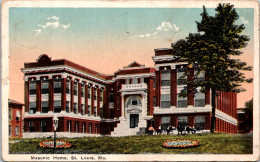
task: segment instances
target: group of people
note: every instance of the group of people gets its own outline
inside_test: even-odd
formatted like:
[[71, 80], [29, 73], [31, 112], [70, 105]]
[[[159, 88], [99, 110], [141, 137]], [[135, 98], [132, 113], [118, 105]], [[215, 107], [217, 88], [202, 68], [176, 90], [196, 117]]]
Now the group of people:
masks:
[[[180, 132], [182, 135], [183, 133], [183, 131], [187, 131], [188, 135], [191, 131], [192, 134], [196, 133], [196, 129], [193, 127], [187, 126], [189, 125], [183, 125], [181, 124], [177, 126], [178, 136]], [[157, 135], [162, 133], [163, 130], [162, 129], [160, 124], [158, 128], [155, 132], [155, 130], [153, 126], [150, 126], [148, 129], [148, 133], [149, 135], [153, 135], [156, 132]], [[169, 125], [166, 130], [168, 136], [173, 130], [177, 130], [176, 129], [174, 126], [170, 125]]]

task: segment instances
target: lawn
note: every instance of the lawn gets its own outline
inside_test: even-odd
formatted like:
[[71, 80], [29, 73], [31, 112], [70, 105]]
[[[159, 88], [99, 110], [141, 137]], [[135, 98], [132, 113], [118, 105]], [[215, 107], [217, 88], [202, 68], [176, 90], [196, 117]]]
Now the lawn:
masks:
[[[219, 154], [253, 154], [253, 140], [251, 136], [242, 135], [238, 135], [222, 134], [216, 133], [218, 134], [207, 134], [185, 135], [156, 135], [152, 136], [146, 135], [141, 136], [121, 137], [95, 137], [73, 138], [58, 138], [68, 141], [72, 144], [72, 147], [68, 149], [59, 149], [54, 153], [61, 154], [127, 154], [138, 154], [149, 153], [188, 154], [198, 154], [202, 153]], [[52, 149], [45, 149], [38, 146], [40, 141], [47, 140], [51, 140], [46, 138], [47, 139], [20, 139], [20, 142], [15, 142], [16, 139], [10, 139], [10, 153], [13, 154], [19, 153], [20, 154], [30, 154], [34, 153], [41, 154], [45, 154], [52, 153]], [[162, 147], [163, 142], [167, 140], [172, 140], [175, 139], [192, 139], [199, 140], [200, 146], [195, 148], [177, 149], [169, 149]]]

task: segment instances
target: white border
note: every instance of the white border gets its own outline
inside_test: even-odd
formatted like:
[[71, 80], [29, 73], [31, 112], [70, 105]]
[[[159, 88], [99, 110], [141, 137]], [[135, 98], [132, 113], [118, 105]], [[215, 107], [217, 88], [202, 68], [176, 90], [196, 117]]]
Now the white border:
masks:
[[[86, 7], [118, 7], [125, 8], [129, 7], [138, 8], [160, 7], [165, 8], [186, 8], [190, 7], [197, 8], [201, 8], [204, 4], [206, 8], [211, 7], [216, 7], [218, 3], [228, 3], [222, 0], [214, 1], [207, 1], [192, 1], [86, 1], [22, 1], [5, 1], [2, 5], [2, 83], [1, 81], [2, 88], [2, 136], [2, 143], [3, 141], [2, 150], [3, 160], [14, 161], [31, 161], [30, 155], [8, 155], [8, 126], [7, 128], [8, 118], [7, 112], [8, 103], [9, 89], [9, 49], [9, 13], [8, 11], [9, 7], [69, 7], [73, 8]], [[202, 161], [210, 161], [214, 160], [223, 161], [246, 161], [250, 160], [254, 161], [259, 159], [259, 30], [259, 3], [256, 1], [246, 1], [234, 0], [228, 2], [234, 4], [236, 8], [254, 8], [254, 15], [255, 19], [254, 24], [255, 25], [254, 32], [254, 81], [254, 133], [253, 131], [254, 139], [254, 150], [253, 155], [230, 155], [200, 154], [196, 155], [166, 154], [155, 154], [157, 155], [149, 154], [125, 155], [120, 154], [116, 155], [109, 154], [104, 155], [108, 161], [114, 161], [123, 160], [128, 161], [132, 160], [145, 161], [150, 160], [157, 161], [155, 160], [171, 161], [175, 160], [182, 161], [188, 161], [186, 160], [195, 161], [199, 160]], [[88, 156], [92, 156], [96, 158], [100, 155], [86, 155]], [[71, 155], [64, 155], [70, 160]], [[51, 157], [56, 155], [47, 155]], [[60, 154], [56, 156], [61, 156]]]

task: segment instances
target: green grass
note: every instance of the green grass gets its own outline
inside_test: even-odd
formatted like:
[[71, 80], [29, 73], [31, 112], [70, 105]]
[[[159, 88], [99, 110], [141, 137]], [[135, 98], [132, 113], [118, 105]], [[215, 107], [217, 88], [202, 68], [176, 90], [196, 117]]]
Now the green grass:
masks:
[[[215, 154], [253, 154], [253, 147], [252, 137], [241, 135], [219, 134], [198, 134], [194, 135], [166, 135], [150, 136], [146, 135], [142, 136], [120, 137], [95, 137], [73, 138], [57, 138], [62, 139], [69, 141], [72, 145], [72, 147], [68, 149], [60, 149], [55, 152], [57, 153], [64, 154], [88, 154], [92, 153], [97, 154], [129, 154], [152, 153], [164, 153], [187, 154], [185, 153], [194, 154], [206, 153]], [[19, 153], [23, 154], [40, 153], [45, 154], [52, 153], [52, 149], [45, 149], [38, 146], [40, 141], [52, 139], [19, 139], [22, 141], [15, 143], [10, 142], [10, 153], [14, 154]], [[195, 148], [179, 149], [169, 149], [162, 147], [163, 142], [167, 140], [172, 140], [175, 139], [194, 139], [199, 140], [200, 146]], [[16, 139], [10, 139], [11, 142]]]

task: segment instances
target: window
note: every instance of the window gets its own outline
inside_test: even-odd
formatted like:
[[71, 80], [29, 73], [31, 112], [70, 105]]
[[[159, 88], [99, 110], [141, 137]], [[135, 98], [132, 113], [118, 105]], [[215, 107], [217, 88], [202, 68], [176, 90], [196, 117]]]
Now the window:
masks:
[[56, 79], [54, 82], [54, 93], [61, 93], [61, 80], [60, 79]]
[[81, 114], [84, 115], [85, 115], [85, 105], [83, 104], [81, 104], [81, 111], [82, 109]]
[[71, 121], [67, 121], [67, 131], [70, 132], [71, 132]]
[[103, 102], [103, 91], [100, 91], [100, 102]]
[[88, 99], [92, 98], [91, 97], [91, 87], [89, 85], [88, 90]]
[[34, 122], [33, 121], [29, 121], [29, 130], [30, 132], [34, 132]]
[[179, 116], [178, 119], [178, 125], [188, 126], [188, 120], [187, 116]]
[[9, 107], [9, 114], [8, 112], [9, 118], [10, 121], [11, 119], [11, 109]]
[[20, 111], [16, 111], [16, 120], [19, 121], [21, 116]]
[[19, 128], [20, 127], [16, 126], [15, 131], [15, 136], [18, 136], [19, 134]]
[[78, 103], [75, 103], [74, 101], [74, 105], [73, 109], [74, 107], [73, 111], [74, 109], [74, 114], [77, 114], [78, 112]]
[[205, 79], [205, 73], [206, 72], [202, 71], [199, 73], [198, 74], [199, 69], [197, 68], [195, 68], [195, 74], [194, 72], [195, 77], [194, 75], [195, 79], [195, 81], [198, 81], [196, 82], [200, 81], [204, 81]]
[[153, 106], [156, 106], [156, 96], [153, 96]]
[[69, 94], [70, 94], [70, 80], [68, 78], [66, 81], [66, 93]]
[[183, 108], [188, 106], [187, 97], [180, 97], [179, 95], [183, 89], [188, 88], [186, 87], [182, 88], [178, 88], [177, 92], [178, 90], [177, 97], [177, 107], [179, 108]]
[[29, 114], [35, 114], [36, 112], [36, 101], [32, 101], [29, 103], [30, 111], [29, 109]]
[[127, 107], [130, 106], [141, 106], [142, 104], [142, 103], [139, 97], [135, 96], [130, 96], [127, 102]]
[[114, 102], [114, 93], [110, 93], [109, 102]]
[[42, 101], [42, 109], [41, 113], [48, 113], [49, 106], [49, 102], [47, 101]]
[[97, 90], [94, 90], [93, 94], [94, 92], [94, 100], [98, 99], [97, 98]]
[[70, 111], [70, 101], [66, 101], [66, 112], [69, 113]]
[[195, 107], [204, 107], [205, 105], [205, 94], [201, 92], [200, 88], [197, 88], [197, 93], [195, 93], [195, 98], [194, 96], [195, 103]]
[[10, 137], [12, 135], [11, 130], [12, 132], [11, 125], [9, 125], [9, 126], [9, 135]]
[[100, 117], [103, 118], [103, 107], [100, 107]]
[[78, 94], [78, 83], [76, 82], [74, 82], [74, 87], [73, 92], [74, 90], [74, 95], [77, 96]]
[[88, 105], [88, 116], [90, 116], [91, 112], [91, 107], [92, 106]]
[[77, 120], [75, 123], [75, 130], [78, 134], [79, 130], [79, 122]]
[[41, 132], [47, 132], [47, 125], [46, 120], [42, 120], [41, 123]]
[[129, 84], [129, 78], [126, 79], [126, 84]]
[[54, 113], [57, 113], [61, 112], [61, 100], [54, 100]]
[[92, 134], [92, 123], [89, 123], [89, 133]]
[[96, 128], [96, 132], [95, 132], [97, 135], [98, 131], [98, 124], [96, 122], [95, 126]]
[[85, 133], [86, 122], [85, 124], [85, 121], [82, 125], [82, 133]]
[[162, 70], [161, 73], [161, 86], [170, 86], [171, 82], [170, 84], [170, 80], [171, 70], [169, 69], [167, 70]]
[[94, 106], [94, 116], [97, 116], [97, 108], [98, 107]]
[[138, 83], [138, 79], [136, 78], [132, 78], [132, 84], [137, 84]]
[[29, 87], [29, 91], [30, 95], [35, 95], [36, 93], [36, 82], [35, 81], [31, 81]]
[[153, 78], [153, 88], [156, 88], [156, 78]]
[[48, 94], [49, 92], [49, 82], [47, 81], [42, 81], [42, 94]]
[[187, 76], [183, 77], [183, 76], [185, 73], [187, 69], [188, 68], [178, 68], [177, 71], [177, 80], [178, 78], [177, 83], [179, 85], [186, 85], [187, 83]]
[[194, 127], [198, 130], [202, 130], [206, 128], [204, 128], [205, 122], [205, 117], [203, 116], [195, 116], [195, 122]]
[[168, 116], [164, 116], [166, 117], [162, 117], [161, 120], [161, 128], [162, 130], [166, 130], [169, 125], [171, 124], [170, 121], [171, 118]]
[[170, 108], [171, 107], [170, 94], [161, 94], [161, 108]]
[[81, 97], [84, 98], [85, 96], [85, 85], [83, 83], [81, 86]]

